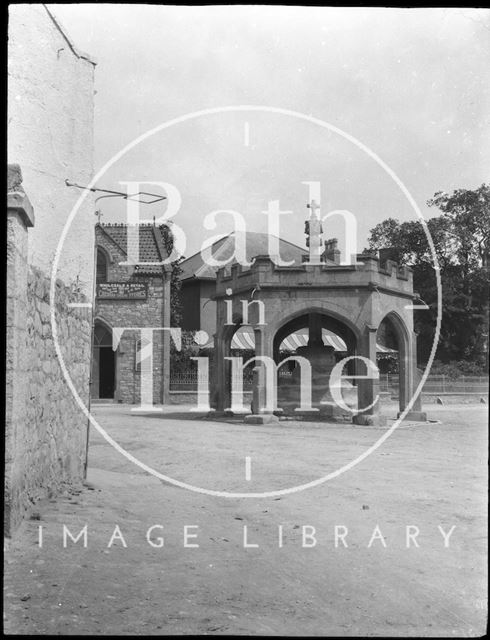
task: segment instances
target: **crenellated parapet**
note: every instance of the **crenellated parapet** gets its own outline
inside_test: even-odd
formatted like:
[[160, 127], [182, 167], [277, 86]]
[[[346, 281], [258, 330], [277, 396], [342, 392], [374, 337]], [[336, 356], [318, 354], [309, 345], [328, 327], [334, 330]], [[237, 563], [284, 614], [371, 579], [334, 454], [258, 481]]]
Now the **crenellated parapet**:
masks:
[[378, 288], [387, 291], [398, 293], [404, 297], [414, 298], [412, 268], [399, 265], [390, 259], [382, 265], [376, 254], [364, 253], [356, 255], [356, 263], [344, 265], [331, 262], [322, 262], [318, 264], [309, 264], [306, 255], [303, 263], [290, 266], [279, 266], [279, 259], [272, 256], [262, 255], [256, 256], [251, 266], [244, 266], [238, 263], [227, 265], [217, 271], [216, 298], [224, 297], [228, 288], [235, 292], [256, 289], [283, 289], [308, 288], [312, 289], [367, 288], [371, 290]]

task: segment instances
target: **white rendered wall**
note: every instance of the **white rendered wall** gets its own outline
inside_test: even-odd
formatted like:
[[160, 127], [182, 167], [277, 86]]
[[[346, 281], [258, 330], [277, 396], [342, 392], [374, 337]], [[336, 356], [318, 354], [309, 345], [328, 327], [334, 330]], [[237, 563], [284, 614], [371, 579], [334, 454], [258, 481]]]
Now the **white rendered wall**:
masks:
[[[8, 84], [8, 162], [20, 164], [23, 176], [23, 186], [34, 208], [36, 224], [29, 231], [29, 263], [49, 275], [55, 250], [64, 225], [80, 194], [77, 189], [67, 188], [64, 183], [66, 178], [85, 186], [91, 180], [93, 169], [94, 63], [74, 48], [43, 4], [9, 5]], [[84, 293], [91, 298], [93, 271], [94, 217], [93, 197], [88, 197], [74, 221], [62, 252], [58, 277], [68, 284], [79, 279]]]

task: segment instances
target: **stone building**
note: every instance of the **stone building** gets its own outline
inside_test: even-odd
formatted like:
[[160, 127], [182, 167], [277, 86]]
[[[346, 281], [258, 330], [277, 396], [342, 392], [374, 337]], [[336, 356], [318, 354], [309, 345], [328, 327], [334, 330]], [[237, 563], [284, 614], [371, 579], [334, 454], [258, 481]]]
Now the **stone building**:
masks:
[[[358, 424], [380, 424], [386, 419], [380, 413], [379, 378], [376, 365], [378, 331], [383, 324], [389, 324], [391, 334], [395, 336], [399, 363], [399, 413], [417, 420], [425, 420], [425, 414], [421, 411], [416, 356], [416, 336], [413, 326], [413, 305], [419, 295], [413, 291], [412, 269], [398, 265], [389, 259], [382, 263], [376, 255], [365, 253], [357, 255], [354, 264], [341, 265], [334, 239], [323, 242], [320, 216], [311, 202], [311, 214], [305, 227], [309, 252], [302, 261], [290, 266], [278, 266], [276, 256], [257, 255], [251, 267], [236, 263], [218, 269], [216, 285], [216, 333], [214, 339], [215, 368], [213, 376], [211, 403], [220, 412], [249, 412], [241, 396], [242, 365], [230, 360], [234, 334], [246, 324], [253, 329], [255, 355], [252, 412], [246, 419], [252, 422], [266, 422], [277, 420], [276, 412], [286, 411], [310, 413], [317, 412], [332, 416], [347, 414]], [[333, 346], [324, 343], [323, 330], [330, 331], [344, 340], [350, 361], [346, 361], [344, 374], [355, 376], [357, 390], [352, 398], [352, 386], [339, 378], [340, 389], [333, 389], [331, 375], [336, 363]], [[288, 336], [303, 328], [308, 332], [308, 343], [296, 350], [296, 355], [288, 359], [295, 364], [291, 379], [284, 382], [281, 390], [277, 373], [285, 363], [280, 356], [280, 346]], [[344, 394], [349, 395], [350, 409], [346, 397], [338, 403]]]
[[[182, 305], [182, 329], [186, 331], [205, 330], [209, 337], [208, 342], [204, 346], [205, 350], [214, 348], [214, 335], [216, 331], [216, 284], [218, 268], [207, 265], [200, 251], [179, 263], [180, 294]], [[245, 237], [246, 255], [248, 260], [260, 255], [269, 255], [269, 239], [267, 233], [246, 232]], [[220, 239], [213, 244], [211, 250], [213, 257], [220, 261], [230, 260], [230, 269], [235, 245], [235, 232]], [[254, 332], [252, 326], [244, 325], [233, 334], [231, 349], [244, 351], [254, 349]], [[287, 261], [293, 260], [298, 265], [302, 264], [307, 250], [286, 240], [279, 238], [279, 249], [282, 260]], [[307, 344], [308, 340], [308, 328], [303, 328], [285, 337], [283, 344], [284, 351], [293, 352]], [[323, 250], [322, 264], [330, 267], [340, 264], [340, 252], [337, 247], [337, 239], [326, 240]], [[388, 328], [382, 325], [377, 346], [377, 363], [382, 365], [383, 358], [396, 355], [396, 350], [388, 346], [386, 335]], [[341, 337], [323, 328], [323, 340], [326, 345], [332, 346], [339, 357], [348, 351], [346, 345]]]
[[[50, 10], [43, 4], [9, 5], [8, 78], [8, 160], [9, 164], [7, 210], [7, 319], [5, 473], [5, 532], [9, 536], [37, 501], [83, 479], [86, 461], [87, 420], [79, 404], [88, 404], [91, 335], [90, 314], [83, 305], [90, 305], [93, 282], [92, 258], [94, 249], [93, 204], [89, 198], [81, 205], [66, 236], [65, 246], [58, 247], [59, 237], [80, 195], [65, 187], [65, 179], [74, 177], [83, 184], [91, 180], [93, 169], [93, 128], [94, 62], [75, 47]], [[57, 272], [51, 273], [57, 247], [59, 260]]]
[[[122, 403], [141, 403], [141, 333], [138, 328], [159, 328], [170, 325], [170, 289], [171, 265], [145, 264], [162, 262], [169, 256], [166, 246], [166, 227], [149, 224], [139, 226], [139, 264], [134, 266], [122, 264], [127, 261], [128, 227], [124, 223], [106, 224], [97, 223], [96, 228], [96, 291], [94, 316], [91, 397], [97, 400], [115, 401]], [[153, 384], [153, 402], [158, 405], [166, 400], [169, 386], [168, 343], [167, 336], [161, 330], [155, 330], [152, 335], [153, 345], [152, 362]], [[117, 328], [129, 328], [122, 333], [116, 350], [113, 350], [113, 331]]]

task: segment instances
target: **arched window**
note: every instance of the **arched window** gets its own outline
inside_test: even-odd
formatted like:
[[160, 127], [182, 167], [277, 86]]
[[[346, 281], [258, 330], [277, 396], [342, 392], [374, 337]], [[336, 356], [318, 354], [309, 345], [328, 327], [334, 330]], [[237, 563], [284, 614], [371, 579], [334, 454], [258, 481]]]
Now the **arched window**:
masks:
[[97, 322], [95, 325], [94, 334], [94, 345], [101, 347], [112, 347], [112, 335], [109, 329], [103, 325]]
[[107, 258], [105, 254], [101, 249], [97, 249], [97, 253], [96, 276], [96, 284], [107, 282]]

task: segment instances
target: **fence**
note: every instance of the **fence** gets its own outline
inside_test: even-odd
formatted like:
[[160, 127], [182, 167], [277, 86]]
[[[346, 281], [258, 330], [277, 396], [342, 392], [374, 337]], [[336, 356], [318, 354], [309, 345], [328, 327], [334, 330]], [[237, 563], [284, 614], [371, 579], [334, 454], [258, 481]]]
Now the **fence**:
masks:
[[[170, 379], [170, 391], [184, 391], [193, 392], [197, 391], [197, 382], [198, 378], [196, 369], [191, 369], [187, 371], [175, 372], [171, 372]], [[243, 371], [243, 387], [244, 391], [249, 391], [252, 389], [253, 375], [253, 368], [250, 366]], [[285, 369], [279, 369], [279, 378], [291, 378], [292, 372]], [[213, 379], [213, 372], [210, 370], [209, 377], [210, 385]]]
[[[489, 380], [488, 376], [462, 376], [456, 379], [443, 375], [429, 375], [427, 378], [422, 390], [424, 394], [463, 393], [488, 393]], [[399, 378], [398, 374], [380, 374], [380, 392], [390, 392], [394, 394], [398, 394]]]
[[[462, 376], [456, 380], [444, 375], [429, 375], [423, 387], [423, 393], [428, 394], [459, 393], [488, 393], [489, 378], [485, 376]], [[184, 372], [172, 372], [170, 378], [170, 391], [184, 391], [193, 392], [197, 391], [197, 370], [192, 369]], [[398, 395], [399, 378], [398, 374], [380, 374], [380, 391], [390, 393]], [[253, 377], [252, 367], [247, 367], [243, 373], [243, 387], [245, 391], [251, 390]], [[279, 369], [279, 378], [290, 378], [292, 373], [286, 369]], [[213, 375], [210, 371], [209, 380], [213, 380]]]

